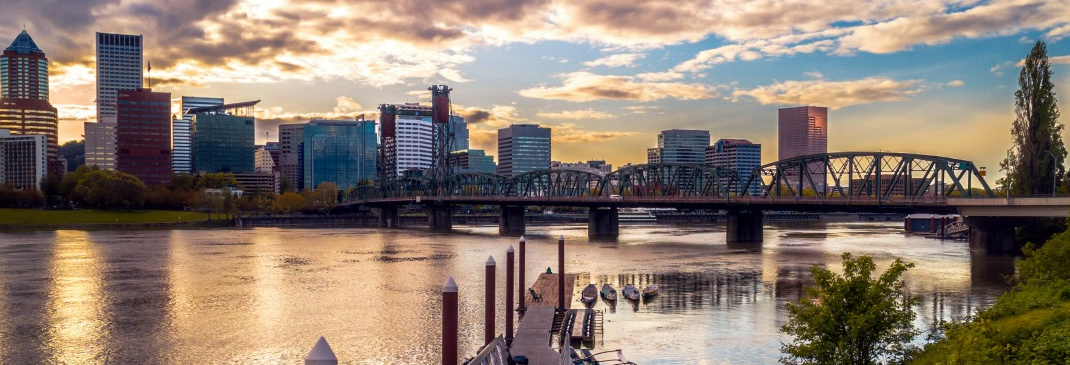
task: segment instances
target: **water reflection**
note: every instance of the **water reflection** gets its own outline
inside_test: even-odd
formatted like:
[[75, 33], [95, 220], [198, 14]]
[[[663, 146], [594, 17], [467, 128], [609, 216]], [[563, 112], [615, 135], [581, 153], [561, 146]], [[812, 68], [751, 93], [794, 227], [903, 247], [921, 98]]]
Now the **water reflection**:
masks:
[[[498, 259], [498, 329], [504, 328], [505, 248], [516, 243], [516, 237], [498, 237], [496, 227], [460, 227], [460, 234], [444, 235], [420, 231], [359, 229], [280, 229], [0, 234], [0, 358], [36, 363], [291, 363], [299, 360], [318, 336], [325, 334], [344, 363], [436, 363], [440, 326], [440, 290], [446, 276], [453, 275], [460, 287], [461, 353], [472, 354], [482, 343], [484, 265], [488, 254]], [[646, 364], [740, 363], [753, 364], [775, 363], [784, 337], [777, 332], [785, 319], [784, 302], [799, 299], [815, 265], [839, 271], [842, 251], [873, 256], [882, 269], [897, 257], [918, 264], [906, 278], [911, 293], [922, 297], [917, 324], [926, 328], [990, 304], [1007, 287], [999, 278], [1014, 266], [1011, 259], [972, 256], [966, 243], [904, 236], [896, 223], [809, 223], [794, 226], [768, 225], [764, 245], [737, 246], [724, 243], [724, 229], [717, 226], [627, 226], [615, 242], [589, 242], [583, 226], [529, 226], [527, 277], [529, 286], [548, 265], [556, 269], [557, 235], [566, 236], [566, 270], [577, 274], [576, 293], [588, 284], [610, 284], [620, 293], [625, 284], [661, 286], [659, 295], [651, 300], [607, 302], [599, 300], [594, 308], [606, 311], [603, 348], [624, 348], [629, 359]]]

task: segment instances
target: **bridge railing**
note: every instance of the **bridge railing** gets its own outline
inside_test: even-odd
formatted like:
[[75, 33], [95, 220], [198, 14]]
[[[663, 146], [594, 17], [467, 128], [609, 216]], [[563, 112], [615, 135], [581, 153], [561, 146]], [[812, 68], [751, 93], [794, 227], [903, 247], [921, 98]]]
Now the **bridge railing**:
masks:
[[786, 204], [809, 205], [859, 205], [878, 206], [882, 205], [899, 206], [924, 205], [945, 205], [948, 199], [944, 197], [875, 197], [869, 196], [855, 197], [791, 196], [730, 196], [726, 197], [712, 196], [591, 196], [504, 196], [494, 197], [483, 195], [460, 195], [458, 196], [435, 196], [389, 197], [367, 200], [371, 201], [387, 201], [394, 202], [405, 201], [414, 203], [429, 202], [479, 202], [483, 204], [519, 204], [538, 205], [542, 203], [574, 203], [578, 205], [591, 204], [624, 205], [687, 203], [699, 204], [703, 203], [718, 204]]

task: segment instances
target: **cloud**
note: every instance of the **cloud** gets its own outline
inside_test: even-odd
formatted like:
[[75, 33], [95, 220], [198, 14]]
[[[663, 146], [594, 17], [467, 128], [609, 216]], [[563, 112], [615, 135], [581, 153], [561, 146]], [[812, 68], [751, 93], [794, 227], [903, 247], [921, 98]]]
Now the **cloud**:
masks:
[[591, 67], [603, 66], [608, 67], [635, 67], [635, 62], [645, 57], [645, 54], [639, 53], [623, 53], [621, 54], [616, 54], [600, 58], [593, 61], [584, 62], [584, 65]]
[[813, 72], [805, 72], [804, 74], [809, 77], [816, 79], [821, 79], [825, 76], [820, 72], [816, 71], [811, 71]]
[[600, 111], [596, 111], [592, 109], [587, 109], [585, 110], [573, 110], [557, 112], [542, 112], [537, 114], [538, 117], [550, 119], [567, 119], [578, 120], [601, 119], [608, 119], [615, 116], [612, 114]]
[[467, 124], [473, 126], [491, 128], [500, 128], [513, 124], [526, 122], [526, 119], [520, 117], [518, 110], [515, 106], [507, 105], [494, 105], [488, 109], [476, 107], [470, 107], [454, 104], [453, 107], [454, 113], [464, 118]]
[[519, 91], [519, 95], [531, 98], [580, 102], [599, 100], [628, 100], [645, 102], [671, 98], [682, 100], [689, 100], [708, 99], [716, 96], [712, 87], [696, 83], [653, 82], [643, 81], [637, 77], [629, 76], [598, 75], [587, 72], [575, 72], [558, 76], [564, 81], [559, 87], [540, 86]]
[[1064, 55], [1062, 56], [1055, 56], [1049, 57], [1049, 62], [1052, 64], [1070, 64], [1070, 55]]
[[463, 76], [458, 70], [446, 68], [439, 71], [439, 75], [450, 81], [457, 83], [463, 83], [471, 81]]
[[651, 105], [639, 105], [635, 106], [628, 106], [623, 109], [630, 111], [634, 114], [646, 114], [655, 110], [661, 109], [661, 106]]
[[785, 81], [759, 87], [749, 90], [738, 90], [732, 93], [732, 101], [737, 102], [747, 98], [752, 99], [763, 105], [777, 104], [782, 105], [818, 105], [838, 109], [849, 106], [879, 102], [890, 102], [906, 100], [924, 90], [924, 85], [921, 80], [909, 80], [899, 81], [887, 78], [877, 77], [871, 77], [859, 80], [843, 81], [810, 80], [804, 81]]
[[635, 135], [635, 132], [605, 131], [592, 131], [584, 130], [578, 125], [570, 123], [562, 123], [564, 124], [552, 125], [547, 126], [551, 129], [552, 142], [565, 144], [597, 142], [603, 142], [614, 139]]
[[953, 80], [949, 82], [945, 85], [952, 87], [960, 87], [965, 85], [965, 82], [961, 80]]
[[348, 114], [358, 112], [364, 108], [361, 105], [350, 97], [342, 96], [336, 97], [336, 106], [332, 109], [334, 113], [339, 114]]

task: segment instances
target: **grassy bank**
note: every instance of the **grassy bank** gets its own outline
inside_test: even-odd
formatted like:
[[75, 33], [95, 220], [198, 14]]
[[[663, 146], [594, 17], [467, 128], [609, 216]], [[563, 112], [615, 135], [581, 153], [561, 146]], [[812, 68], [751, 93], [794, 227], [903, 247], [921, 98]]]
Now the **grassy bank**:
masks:
[[93, 224], [136, 224], [196, 222], [208, 220], [207, 214], [198, 212], [178, 211], [134, 211], [130, 212], [90, 210], [49, 210], [0, 208], [0, 225], [19, 226], [51, 226]]

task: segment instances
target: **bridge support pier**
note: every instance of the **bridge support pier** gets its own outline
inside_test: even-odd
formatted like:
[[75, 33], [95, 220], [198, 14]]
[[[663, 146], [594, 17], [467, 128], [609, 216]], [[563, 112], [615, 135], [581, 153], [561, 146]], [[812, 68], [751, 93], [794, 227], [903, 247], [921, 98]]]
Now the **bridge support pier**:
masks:
[[763, 214], [761, 210], [754, 210], [734, 209], [727, 212], [727, 243], [763, 243]]
[[964, 217], [964, 222], [970, 227], [969, 236], [970, 245], [972, 250], [978, 250], [990, 254], [1010, 254], [1017, 253], [1020, 248], [1016, 246], [1015, 235], [1015, 229], [1021, 219], [992, 217]]
[[512, 235], [523, 234], [526, 228], [524, 218], [525, 210], [523, 206], [501, 206], [499, 220], [499, 233], [505, 235]]
[[432, 206], [427, 206], [428, 224], [430, 231], [443, 232], [448, 232], [452, 230], [452, 211], [453, 207], [449, 205], [434, 205]]
[[399, 211], [397, 206], [386, 206], [379, 208], [373, 208], [378, 217], [378, 227], [383, 228], [395, 228], [400, 226], [399, 215]]
[[618, 208], [613, 207], [607, 208], [589, 208], [589, 221], [588, 232], [590, 238], [616, 238], [619, 234], [619, 223]]

